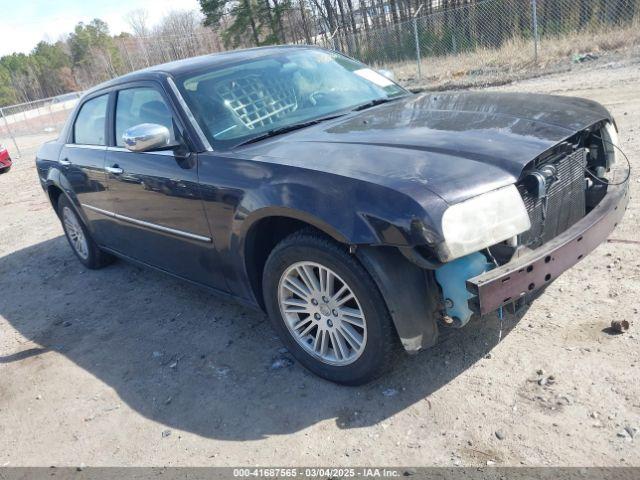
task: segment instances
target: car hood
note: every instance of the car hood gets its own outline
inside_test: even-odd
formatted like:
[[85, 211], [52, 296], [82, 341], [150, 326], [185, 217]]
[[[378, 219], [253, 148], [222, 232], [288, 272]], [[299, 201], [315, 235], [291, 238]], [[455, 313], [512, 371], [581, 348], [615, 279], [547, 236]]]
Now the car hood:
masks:
[[413, 95], [345, 117], [255, 144], [243, 151], [255, 158], [348, 176], [385, 185], [400, 190], [422, 185], [449, 203], [455, 203], [490, 190], [513, 183], [518, 179], [526, 165], [554, 146], [581, 130], [611, 117], [605, 108], [589, 100], [557, 96], [504, 93], [473, 93], [465, 92]]

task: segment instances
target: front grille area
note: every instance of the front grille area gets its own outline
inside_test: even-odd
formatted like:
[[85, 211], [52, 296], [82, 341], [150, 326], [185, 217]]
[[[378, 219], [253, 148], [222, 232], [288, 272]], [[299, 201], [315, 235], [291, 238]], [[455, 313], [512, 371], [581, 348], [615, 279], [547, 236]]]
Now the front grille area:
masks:
[[554, 178], [547, 182], [547, 195], [540, 199], [535, 192], [530, 192], [522, 185], [518, 186], [531, 220], [531, 229], [519, 236], [519, 244], [532, 248], [536, 248], [563, 232], [586, 215], [585, 176], [585, 171], [587, 160], [585, 149], [580, 149], [551, 164], [557, 169]]

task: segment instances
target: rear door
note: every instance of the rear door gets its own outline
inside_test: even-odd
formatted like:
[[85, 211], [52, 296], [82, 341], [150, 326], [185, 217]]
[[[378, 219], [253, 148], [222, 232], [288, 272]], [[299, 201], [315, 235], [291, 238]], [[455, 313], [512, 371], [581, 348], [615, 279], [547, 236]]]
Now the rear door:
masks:
[[145, 152], [133, 152], [126, 149], [122, 136], [127, 129], [142, 124], [160, 124], [170, 129], [172, 143], [185, 145], [184, 131], [172, 108], [172, 104], [160, 86], [152, 82], [124, 87], [116, 92], [114, 113], [112, 146], [107, 149], [105, 166], [109, 177], [109, 186], [118, 220], [118, 236], [114, 249], [135, 259], [177, 275], [220, 289], [227, 289], [220, 271], [208, 223], [201, 200], [198, 179], [197, 156], [184, 148]]
[[83, 102], [77, 113], [66, 143], [61, 151], [59, 159], [61, 171], [68, 184], [63, 186], [70, 191], [71, 197], [84, 215], [86, 221], [97, 243], [104, 245], [109, 245], [110, 233], [109, 225], [113, 223], [109, 215], [113, 212], [113, 206], [107, 188], [107, 179], [104, 169], [107, 144], [107, 127], [106, 123], [110, 93], [95, 94]]

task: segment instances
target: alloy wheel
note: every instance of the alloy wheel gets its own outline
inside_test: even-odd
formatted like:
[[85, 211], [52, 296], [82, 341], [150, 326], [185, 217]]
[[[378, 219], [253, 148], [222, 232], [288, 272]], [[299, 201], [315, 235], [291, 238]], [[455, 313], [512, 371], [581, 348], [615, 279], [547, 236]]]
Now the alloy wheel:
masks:
[[297, 262], [286, 269], [281, 277], [278, 290], [280, 310], [289, 331], [297, 343], [306, 351], [324, 363], [339, 366], [349, 365], [358, 359], [365, 349], [367, 338], [366, 317], [354, 292], [348, 284], [332, 270], [315, 262]]
[[87, 260], [89, 255], [89, 250], [87, 241], [79, 221], [76, 215], [69, 207], [65, 206], [62, 213], [65, 230], [72, 246], [75, 251], [83, 260]]

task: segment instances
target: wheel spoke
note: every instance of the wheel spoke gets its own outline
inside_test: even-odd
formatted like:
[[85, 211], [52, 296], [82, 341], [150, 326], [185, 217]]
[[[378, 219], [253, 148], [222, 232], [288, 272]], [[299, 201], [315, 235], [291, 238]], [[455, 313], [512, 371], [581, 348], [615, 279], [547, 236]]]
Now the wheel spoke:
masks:
[[285, 313], [309, 313], [309, 305], [307, 301], [293, 297], [290, 297], [284, 301], [284, 309]]
[[338, 331], [342, 334], [345, 339], [350, 345], [352, 349], [356, 351], [359, 350], [363, 340], [363, 337], [355, 331], [355, 329], [349, 324], [344, 323], [338, 327]]
[[352, 299], [355, 298], [353, 294], [349, 291], [347, 295], [344, 296], [337, 301], [336, 306], [339, 307], [343, 305]]
[[349, 289], [346, 284], [343, 284], [341, 288], [334, 294], [333, 294], [331, 298], [334, 300], [336, 300], [340, 298], [343, 294], [349, 290]]
[[328, 352], [328, 348], [329, 336], [327, 332], [323, 331], [321, 346], [320, 354], [324, 356], [326, 356]]
[[348, 322], [356, 326], [363, 328], [364, 326], [364, 319], [363, 315], [359, 310], [347, 307], [339, 307], [338, 311], [343, 321]]
[[320, 289], [322, 293], [328, 297], [332, 297], [333, 293], [335, 276], [331, 271], [325, 268], [321, 267], [320, 270]]
[[310, 292], [317, 291], [319, 290], [318, 279], [317, 279], [314, 271], [309, 267], [303, 265], [297, 269], [300, 278], [308, 288]]
[[300, 337], [302, 338], [309, 334], [312, 329], [317, 326], [315, 322], [311, 321], [310, 321], [309, 325], [301, 332], [299, 334]]
[[287, 277], [283, 283], [283, 287], [298, 296], [304, 298], [308, 298], [310, 294], [309, 289], [301, 282], [297, 278], [291, 277]]
[[326, 293], [326, 289], [327, 281], [328, 270], [320, 266], [319, 271], [319, 276], [320, 290], [323, 294]]
[[321, 353], [321, 346], [324, 334], [324, 330], [318, 329], [318, 331], [314, 340], [313, 347], [313, 351], [318, 352], [316, 353]]
[[346, 359], [348, 356], [348, 348], [345, 343], [341, 333], [338, 329], [332, 332], [332, 343], [334, 347], [334, 351], [337, 352], [336, 355], [337, 357], [339, 353], [339, 359]]

